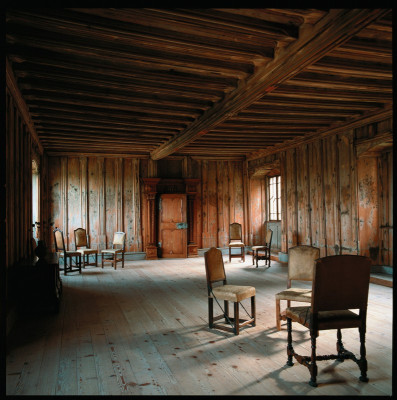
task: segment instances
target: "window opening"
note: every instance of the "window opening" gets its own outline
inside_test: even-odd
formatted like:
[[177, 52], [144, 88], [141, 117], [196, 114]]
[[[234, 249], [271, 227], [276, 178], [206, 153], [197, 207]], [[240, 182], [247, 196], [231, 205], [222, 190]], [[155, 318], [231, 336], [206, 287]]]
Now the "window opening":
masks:
[[268, 177], [268, 221], [281, 221], [281, 175], [274, 176]]
[[34, 160], [32, 160], [32, 235], [34, 239], [38, 240], [39, 236], [39, 198], [39, 171], [37, 162]]

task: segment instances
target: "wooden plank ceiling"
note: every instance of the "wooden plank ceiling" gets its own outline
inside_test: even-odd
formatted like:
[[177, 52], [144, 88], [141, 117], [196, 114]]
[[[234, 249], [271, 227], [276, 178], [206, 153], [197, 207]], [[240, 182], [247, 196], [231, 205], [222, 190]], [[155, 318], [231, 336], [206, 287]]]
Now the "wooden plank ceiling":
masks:
[[44, 149], [50, 154], [134, 155], [158, 159], [171, 155], [188, 155], [200, 157], [252, 158], [297, 141], [343, 127], [365, 118], [392, 113], [392, 12], [385, 9], [337, 10], [315, 9], [84, 9], [8, 9], [6, 17], [7, 57], [20, 91], [28, 107], [35, 130]]

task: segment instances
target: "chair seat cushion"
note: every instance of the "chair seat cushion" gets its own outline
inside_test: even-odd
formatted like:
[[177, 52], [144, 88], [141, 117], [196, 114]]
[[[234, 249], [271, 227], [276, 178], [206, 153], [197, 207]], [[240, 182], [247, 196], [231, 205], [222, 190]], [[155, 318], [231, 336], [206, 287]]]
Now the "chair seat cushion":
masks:
[[287, 300], [296, 301], [307, 302], [311, 302], [312, 289], [290, 288], [276, 294], [275, 298], [279, 300]]
[[[361, 320], [359, 315], [349, 310], [335, 310], [331, 311], [320, 311], [318, 314], [318, 329], [335, 329], [339, 327], [356, 327], [360, 326], [360, 322]], [[303, 306], [301, 307], [287, 307], [285, 313], [287, 317], [309, 328], [310, 316], [310, 311], [311, 307]]]
[[63, 252], [63, 251], [58, 254], [60, 255], [58, 256], [63, 257], [65, 252], [66, 256], [70, 257], [81, 256], [81, 253], [76, 251], [77, 252], [73, 251], [67, 251]]
[[[255, 287], [249, 286], [228, 285], [225, 285], [213, 288], [213, 293], [217, 299], [231, 301], [235, 302], [239, 302], [247, 298], [255, 296]], [[209, 297], [213, 297], [212, 295]]]
[[266, 246], [252, 246], [252, 250], [262, 250], [264, 251], [268, 249], [268, 247]]
[[104, 253], [108, 253], [113, 254], [123, 251], [120, 249], [105, 249], [100, 252]]
[[82, 254], [94, 254], [98, 252], [98, 250], [96, 249], [78, 249], [79, 250], [76, 250]]
[[241, 247], [246, 245], [242, 242], [238, 241], [233, 241], [235, 242], [230, 242], [229, 245], [229, 247]]

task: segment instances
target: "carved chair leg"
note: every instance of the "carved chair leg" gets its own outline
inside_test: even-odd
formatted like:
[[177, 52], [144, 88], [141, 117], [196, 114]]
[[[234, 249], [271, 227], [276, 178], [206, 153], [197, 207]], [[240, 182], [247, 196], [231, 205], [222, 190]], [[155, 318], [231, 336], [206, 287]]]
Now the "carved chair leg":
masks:
[[229, 262], [231, 262], [231, 248], [229, 245]]
[[280, 300], [278, 299], [276, 299], [276, 327], [279, 332], [281, 330], [281, 326], [280, 315], [281, 314], [280, 309]]
[[245, 248], [244, 245], [241, 249], [242, 253], [242, 257], [244, 263], [245, 261]]
[[312, 331], [310, 331], [311, 341], [311, 350], [312, 348], [311, 357], [311, 361], [309, 369], [310, 370], [311, 378], [309, 382], [310, 386], [317, 387], [316, 377], [317, 375], [316, 351], [316, 333]]
[[342, 355], [344, 352], [345, 351], [342, 340], [342, 336], [341, 329], [337, 329], [337, 341], [336, 348], [338, 353], [338, 357], [337, 360], [341, 362], [345, 361]]
[[292, 344], [292, 322], [290, 318], [287, 318], [287, 354], [288, 358], [287, 363], [288, 366], [292, 366], [294, 364], [293, 361], [293, 352], [294, 352]]
[[363, 382], [368, 382], [369, 380], [367, 376], [367, 369], [368, 369], [366, 357], [365, 334], [366, 336], [366, 326], [364, 325], [363, 327], [359, 328], [360, 342], [360, 359], [358, 363], [358, 364], [360, 368], [361, 375], [358, 379]]

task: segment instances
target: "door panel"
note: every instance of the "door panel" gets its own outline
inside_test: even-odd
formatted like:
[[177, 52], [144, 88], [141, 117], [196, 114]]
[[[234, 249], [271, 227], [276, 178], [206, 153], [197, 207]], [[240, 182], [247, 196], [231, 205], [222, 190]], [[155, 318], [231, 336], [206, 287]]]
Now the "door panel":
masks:
[[160, 257], [167, 258], [187, 258], [187, 229], [186, 194], [162, 194], [160, 197], [159, 224], [159, 251]]

